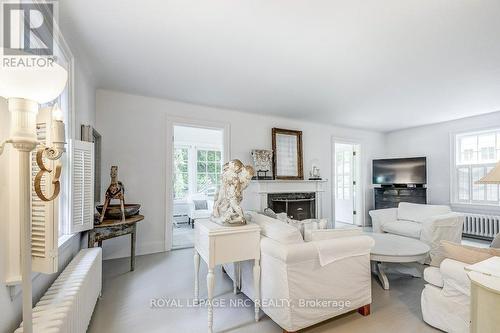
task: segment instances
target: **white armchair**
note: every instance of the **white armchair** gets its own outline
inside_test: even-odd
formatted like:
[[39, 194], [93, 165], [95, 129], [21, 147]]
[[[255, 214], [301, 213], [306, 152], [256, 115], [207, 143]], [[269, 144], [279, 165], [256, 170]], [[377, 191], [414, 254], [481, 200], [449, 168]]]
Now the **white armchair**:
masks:
[[398, 208], [394, 208], [375, 210], [369, 212], [372, 219], [373, 232], [381, 233], [385, 232], [413, 238], [419, 239], [427, 244], [431, 247], [430, 256], [432, 258], [436, 255], [440, 240], [445, 240], [460, 243], [461, 239], [464, 218], [463, 214], [452, 212], [448, 206], [440, 205], [426, 205], [401, 202]]
[[470, 281], [464, 269], [468, 264], [458, 261], [450, 259], [445, 259], [439, 267], [429, 267], [424, 270], [424, 280], [427, 282], [421, 296], [421, 304], [423, 319], [430, 325], [446, 332], [461, 333], [469, 332], [470, 312]]
[[[443, 255], [450, 257], [442, 261], [439, 267], [429, 267], [424, 270], [424, 280], [427, 282], [421, 296], [421, 306], [423, 318], [428, 324], [446, 332], [461, 333], [469, 332], [471, 313], [470, 315], [471, 282], [465, 269], [470, 263], [481, 261], [490, 256], [498, 256], [498, 251], [493, 250], [500, 247], [500, 234], [498, 234], [490, 246], [491, 250], [485, 249], [476, 249], [472, 247], [444, 244]], [[467, 263], [461, 261], [467, 261]]]
[[188, 222], [194, 227], [195, 220], [199, 219], [203, 219], [210, 218], [211, 214], [213, 210], [214, 201], [204, 194], [200, 193], [201, 194], [197, 194], [189, 196], [187, 200], [188, 202]]

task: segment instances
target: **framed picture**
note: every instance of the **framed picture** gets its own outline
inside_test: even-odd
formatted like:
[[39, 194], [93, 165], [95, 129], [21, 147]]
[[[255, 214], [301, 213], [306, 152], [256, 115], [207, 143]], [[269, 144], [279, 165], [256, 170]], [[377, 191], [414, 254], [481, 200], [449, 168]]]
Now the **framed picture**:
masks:
[[99, 132], [96, 131], [92, 126], [88, 125], [81, 125], [81, 141], [94, 142], [94, 150], [95, 154], [94, 165], [95, 169], [94, 174], [95, 174], [94, 187], [94, 201], [96, 204], [101, 202], [101, 196], [100, 198], [101, 188], [101, 152], [102, 138]]
[[302, 131], [291, 130], [276, 128], [272, 128], [272, 147], [274, 152], [273, 167], [273, 173], [276, 179], [292, 180], [299, 179], [297, 180], [303, 179], [303, 166], [302, 143]]

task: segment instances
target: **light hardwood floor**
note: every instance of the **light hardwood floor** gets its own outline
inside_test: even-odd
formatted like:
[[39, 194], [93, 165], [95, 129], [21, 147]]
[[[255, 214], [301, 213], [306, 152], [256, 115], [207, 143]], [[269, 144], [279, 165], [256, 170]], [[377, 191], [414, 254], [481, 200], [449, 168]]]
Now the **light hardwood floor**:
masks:
[[[129, 272], [129, 259], [117, 259], [104, 262], [103, 273], [104, 278], [102, 298], [98, 302], [88, 332], [93, 333], [165, 332], [194, 333], [207, 331], [207, 313], [206, 308], [189, 307], [193, 291], [193, 249], [186, 249], [137, 257], [135, 272]], [[420, 309], [420, 294], [424, 284], [422, 279], [393, 276], [391, 280], [391, 290], [385, 292], [376, 280], [372, 279], [373, 302], [371, 316], [363, 317], [355, 312], [344, 315], [300, 332], [308, 333], [347, 332], [351, 333], [388, 332], [438, 332], [423, 322]], [[282, 330], [262, 312], [260, 323], [253, 322], [253, 306], [236, 308], [224, 307], [214, 309], [214, 332], [241, 332], [278, 333]], [[236, 295], [232, 294], [232, 284], [230, 279], [217, 268], [215, 296], [219, 299], [224, 299], [228, 304], [231, 299], [247, 299], [243, 294]], [[156, 298], [176, 299], [184, 308], [151, 308], [151, 300]], [[206, 266], [202, 263], [199, 276], [203, 282], [206, 275]], [[200, 297], [206, 297], [206, 284], [200, 283]]]

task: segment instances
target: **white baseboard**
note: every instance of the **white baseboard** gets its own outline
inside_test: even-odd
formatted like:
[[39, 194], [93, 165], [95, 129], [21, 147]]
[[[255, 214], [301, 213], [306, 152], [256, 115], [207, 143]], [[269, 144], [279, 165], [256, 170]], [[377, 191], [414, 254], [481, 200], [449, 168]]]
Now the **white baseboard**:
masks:
[[[164, 242], [147, 242], [149, 243], [137, 244], [136, 249], [136, 256], [157, 253], [161, 252], [165, 252], [165, 246]], [[108, 260], [122, 258], [126, 258], [130, 257], [130, 246], [126, 246], [122, 248], [118, 251], [114, 251], [113, 253], [109, 253], [109, 251], [106, 251], [106, 245], [105, 247], [106, 240], [103, 243], [103, 260]], [[131, 244], [128, 241], [127, 244]]]

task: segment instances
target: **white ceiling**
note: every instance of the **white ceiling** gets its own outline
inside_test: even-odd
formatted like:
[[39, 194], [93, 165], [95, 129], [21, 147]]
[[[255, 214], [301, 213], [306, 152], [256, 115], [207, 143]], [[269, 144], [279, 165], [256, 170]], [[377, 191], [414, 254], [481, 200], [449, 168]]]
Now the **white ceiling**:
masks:
[[63, 0], [60, 6], [60, 19], [67, 35], [90, 59], [99, 87], [213, 106], [383, 131], [388, 131], [471, 116], [500, 110], [500, 1], [496, 0], [300, 0], [229, 0], [207, 1], [181, 0]]

